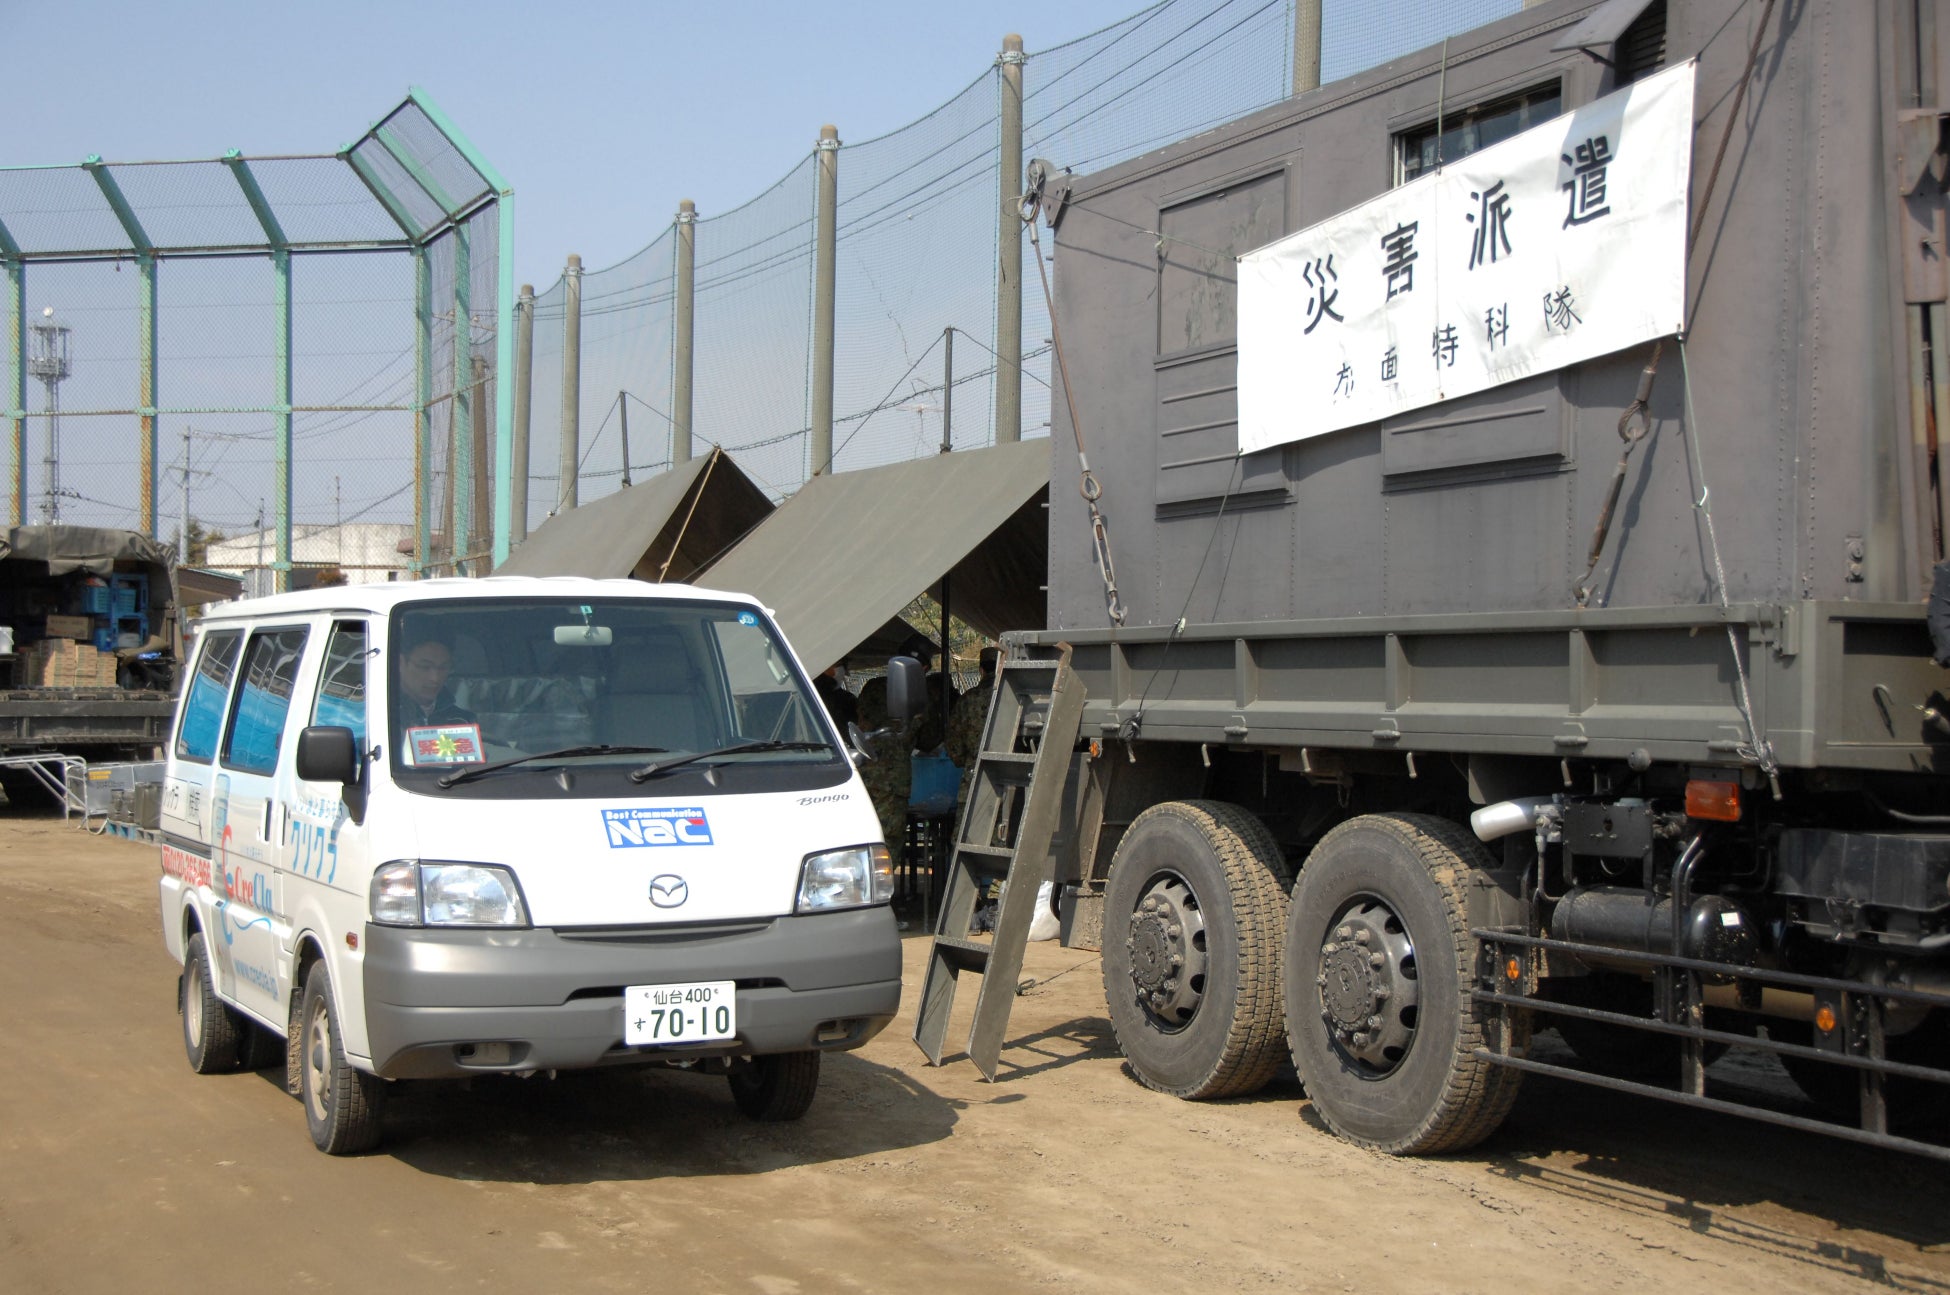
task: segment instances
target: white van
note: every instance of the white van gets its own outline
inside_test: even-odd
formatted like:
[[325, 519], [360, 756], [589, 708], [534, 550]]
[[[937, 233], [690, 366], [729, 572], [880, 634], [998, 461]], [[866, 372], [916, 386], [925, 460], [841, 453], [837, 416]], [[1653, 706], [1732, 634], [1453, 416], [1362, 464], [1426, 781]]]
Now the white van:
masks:
[[184, 968], [178, 994], [189, 1061], [200, 1074], [271, 1063], [282, 1040], [288, 1087], [301, 1098], [316, 1146], [340, 1154], [375, 1145], [389, 1080], [660, 1063], [724, 1072], [744, 1113], [759, 1120], [797, 1119], [813, 1100], [822, 1052], [857, 1048], [883, 1029], [899, 1005], [901, 963], [888, 854], [862, 781], [802, 669], [766, 612], [744, 596], [626, 580], [490, 578], [328, 588], [218, 606], [200, 622], [168, 752], [160, 890], [164, 941]]

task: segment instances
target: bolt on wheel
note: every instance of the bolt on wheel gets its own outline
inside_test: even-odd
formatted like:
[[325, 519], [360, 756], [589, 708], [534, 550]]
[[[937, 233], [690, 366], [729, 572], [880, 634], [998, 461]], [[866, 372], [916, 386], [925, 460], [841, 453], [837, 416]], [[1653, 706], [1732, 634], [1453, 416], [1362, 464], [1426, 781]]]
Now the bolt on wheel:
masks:
[[1140, 1004], [1160, 1028], [1170, 1031], [1184, 1028], [1196, 1014], [1203, 997], [1207, 970], [1205, 917], [1196, 894], [1182, 877], [1167, 873], [1153, 880], [1131, 916], [1126, 946], [1130, 956], [1130, 974]]
[[1413, 942], [1398, 916], [1373, 896], [1359, 896], [1336, 916], [1327, 940], [1322, 944], [1316, 981], [1323, 1016], [1337, 1049], [1364, 1071], [1375, 1076], [1386, 1075], [1401, 1063], [1414, 1039], [1419, 1007], [1419, 986]]

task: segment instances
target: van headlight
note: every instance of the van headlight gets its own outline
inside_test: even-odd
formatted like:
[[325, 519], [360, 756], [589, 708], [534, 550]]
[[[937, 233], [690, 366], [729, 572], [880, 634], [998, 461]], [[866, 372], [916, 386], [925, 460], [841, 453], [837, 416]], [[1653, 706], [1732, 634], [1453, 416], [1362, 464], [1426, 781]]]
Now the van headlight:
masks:
[[399, 926], [517, 927], [529, 925], [520, 890], [512, 871], [503, 867], [478, 864], [405, 860], [386, 864], [375, 873], [370, 888], [370, 918], [375, 924]]
[[893, 892], [893, 877], [890, 853], [884, 845], [872, 844], [812, 854], [804, 858], [796, 912], [801, 913], [857, 907], [890, 902]]

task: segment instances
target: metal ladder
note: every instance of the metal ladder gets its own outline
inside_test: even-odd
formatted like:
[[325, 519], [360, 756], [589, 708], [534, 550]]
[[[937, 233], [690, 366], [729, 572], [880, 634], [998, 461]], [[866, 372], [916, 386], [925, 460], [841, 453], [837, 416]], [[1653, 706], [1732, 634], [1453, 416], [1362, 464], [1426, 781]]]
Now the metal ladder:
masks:
[[[998, 664], [991, 705], [975, 765], [969, 801], [959, 820], [913, 1037], [932, 1065], [939, 1065], [960, 973], [970, 970], [983, 976], [967, 1050], [984, 1077], [993, 1082], [1041, 884], [1052, 877], [1051, 850], [1083, 707], [1085, 688], [1070, 668], [1067, 644], [1055, 660], [1004, 660]], [[1006, 881], [992, 941], [970, 940], [969, 927], [981, 895], [996, 880]]]

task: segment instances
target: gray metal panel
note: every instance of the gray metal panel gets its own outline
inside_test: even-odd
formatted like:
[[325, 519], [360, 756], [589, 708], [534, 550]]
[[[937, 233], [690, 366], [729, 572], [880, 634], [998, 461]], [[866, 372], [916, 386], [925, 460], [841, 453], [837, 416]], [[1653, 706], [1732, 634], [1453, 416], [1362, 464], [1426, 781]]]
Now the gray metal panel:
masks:
[[[1160, 219], [1192, 195], [1284, 167], [1288, 229], [1303, 228], [1386, 190], [1393, 177], [1392, 137], [1447, 112], [1555, 81], [1569, 110], [1615, 88], [1615, 74], [1585, 54], [1552, 50], [1594, 7], [1559, 0], [1389, 64], [1076, 182], [1057, 232], [1057, 308], [1085, 446], [1104, 488], [1102, 503], [1131, 625], [1168, 625], [1188, 611], [1192, 620], [1567, 608], [1621, 447], [1617, 427], [1649, 355], [1649, 346], [1379, 425], [1314, 438], [1284, 448], [1278, 507], [1216, 518], [1218, 464], [1172, 467], [1159, 444], [1225, 435], [1218, 427], [1160, 437], [1171, 366], [1147, 324], [1158, 308]], [[1899, 499], [1910, 493], [1909, 362], [1900, 332], [1900, 276], [1881, 215], [1896, 198], [1883, 165], [1876, 6], [1836, 0], [1776, 7], [1713, 194], [1704, 189], [1762, 8], [1741, 0], [1669, 0], [1666, 61], [1699, 57], [1692, 201], [1705, 205], [1703, 231], [1689, 266], [1689, 332], [1684, 351], [1667, 344], [1650, 402], [1653, 433], [1634, 455], [1597, 575], [1597, 606], [1691, 607], [1719, 599], [1707, 534], [1695, 503], [1706, 484], [1732, 600], [1917, 600], [1929, 565]], [[1062, 400], [1053, 401], [1051, 627], [1104, 626], [1101, 580], [1088, 557], [1089, 516], [1071, 488], [1078, 462]], [[1690, 462], [1685, 394], [1689, 377], [1702, 482]], [[1849, 553], [1860, 543], [1860, 578], [1850, 578]]]
[[1750, 679], [1755, 722], [1783, 766], [1943, 773], [1950, 765], [1950, 743], [1924, 722], [1923, 709], [1943, 688], [1919, 605], [1806, 601], [1775, 606], [1689, 607], [1339, 618], [1193, 625], [1175, 639], [1163, 628], [1133, 631], [1073, 630], [1032, 636], [1045, 652], [1070, 643], [1073, 667], [1087, 687], [1085, 735], [1120, 737], [1137, 718], [1144, 738], [1265, 749], [1330, 748], [1390, 752], [1466, 752], [1621, 760], [1641, 749], [1657, 760], [1739, 767], [1750, 735], [1732, 683], [1736, 650]]
[[495, 573], [507, 575], [658, 578], [667, 557], [671, 560], [666, 579], [682, 582], [771, 513], [773, 505], [725, 453], [718, 453], [684, 463], [639, 484], [553, 516], [537, 529]]
[[837, 662], [949, 573], [953, 613], [991, 634], [1042, 620], [1043, 525], [1038, 501], [1048, 484], [1048, 447], [1031, 440], [815, 478], [693, 582], [714, 588], [751, 594], [773, 610], [806, 667], [817, 672]]

